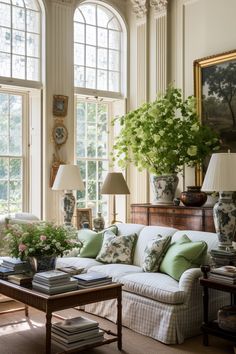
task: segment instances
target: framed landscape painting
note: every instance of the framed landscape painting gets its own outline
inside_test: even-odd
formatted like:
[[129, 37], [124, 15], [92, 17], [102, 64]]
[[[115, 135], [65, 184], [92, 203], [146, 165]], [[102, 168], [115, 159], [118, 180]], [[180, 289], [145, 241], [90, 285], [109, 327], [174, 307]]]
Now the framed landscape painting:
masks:
[[[236, 50], [195, 60], [194, 63], [194, 89], [197, 102], [197, 110], [202, 124], [208, 125], [219, 134], [222, 146], [221, 148], [222, 152], [226, 152], [229, 150], [232, 152], [236, 152]], [[196, 170], [196, 184], [201, 185], [205, 173], [209, 162], [209, 158], [203, 165]]]

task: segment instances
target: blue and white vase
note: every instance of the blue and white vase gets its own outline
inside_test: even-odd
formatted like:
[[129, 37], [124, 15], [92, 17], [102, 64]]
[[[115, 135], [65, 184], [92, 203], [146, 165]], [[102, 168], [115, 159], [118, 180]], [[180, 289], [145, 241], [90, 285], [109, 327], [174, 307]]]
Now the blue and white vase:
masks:
[[153, 204], [168, 204], [166, 205], [172, 204], [173, 206], [173, 202], [178, 183], [179, 180], [177, 175], [176, 174], [172, 174], [170, 175], [166, 175], [154, 176], [154, 174], [151, 178], [153, 188], [153, 192], [155, 196], [155, 198], [153, 202]]
[[229, 251], [233, 250], [232, 241], [234, 241], [235, 234], [236, 228], [236, 206], [232, 198], [233, 192], [220, 192], [219, 201], [215, 205], [213, 209], [213, 214], [215, 227], [219, 242], [219, 248], [224, 250]]

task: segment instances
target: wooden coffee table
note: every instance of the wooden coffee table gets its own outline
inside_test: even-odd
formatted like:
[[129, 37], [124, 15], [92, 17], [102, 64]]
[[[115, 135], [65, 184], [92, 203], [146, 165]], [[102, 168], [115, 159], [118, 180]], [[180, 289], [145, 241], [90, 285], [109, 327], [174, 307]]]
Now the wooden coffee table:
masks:
[[[20, 302], [44, 312], [46, 315], [46, 354], [51, 354], [51, 326], [52, 314], [53, 312], [101, 301], [112, 299], [117, 299], [117, 333], [113, 333], [109, 331], [106, 333], [113, 335], [113, 338], [104, 338], [104, 340], [98, 344], [88, 345], [82, 347], [73, 351], [78, 352], [93, 347], [111, 343], [112, 342], [117, 342], [118, 349], [122, 351], [122, 284], [114, 283], [89, 289], [78, 290], [62, 293], [55, 295], [49, 295], [38, 292], [34, 290], [17, 285], [4, 280], [0, 280], [0, 293]], [[73, 352], [71, 349], [69, 353]]]

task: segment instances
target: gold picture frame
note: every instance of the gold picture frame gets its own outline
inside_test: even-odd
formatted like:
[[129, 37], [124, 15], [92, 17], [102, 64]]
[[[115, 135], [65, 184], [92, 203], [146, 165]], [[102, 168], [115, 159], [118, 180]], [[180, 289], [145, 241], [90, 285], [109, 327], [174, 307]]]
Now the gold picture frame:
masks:
[[53, 95], [53, 115], [59, 117], [64, 117], [67, 115], [68, 105], [68, 96], [60, 95]]
[[[236, 152], [236, 50], [231, 51], [195, 60], [194, 63], [194, 93], [196, 98], [197, 110], [201, 123], [209, 126], [219, 134], [223, 151], [225, 152], [229, 149], [234, 152]], [[196, 185], [202, 185], [203, 179], [209, 162], [209, 158], [200, 166], [196, 167]], [[229, 92], [230, 87], [234, 89]]]
[[[76, 211], [77, 225], [77, 229], [80, 229], [85, 227], [91, 229], [92, 229], [92, 209], [90, 208], [77, 208]], [[83, 224], [86, 223], [86, 225]]]

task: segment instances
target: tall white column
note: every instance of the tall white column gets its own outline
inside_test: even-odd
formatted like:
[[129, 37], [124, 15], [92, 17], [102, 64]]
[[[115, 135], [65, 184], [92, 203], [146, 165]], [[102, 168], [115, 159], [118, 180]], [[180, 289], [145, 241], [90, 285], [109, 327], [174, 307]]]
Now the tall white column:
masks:
[[[66, 163], [73, 163], [74, 141], [74, 122], [73, 118], [74, 110], [73, 79], [73, 24], [74, 4], [72, 0], [53, 0], [48, 4], [49, 20], [47, 24], [47, 62], [46, 66], [47, 74], [47, 90], [45, 95], [46, 103], [46, 110], [44, 126], [44, 167], [45, 165], [44, 178], [45, 183], [44, 188], [44, 219], [50, 220], [61, 223], [63, 219], [61, 209], [61, 192], [52, 191], [49, 186], [50, 172], [50, 167], [52, 163], [55, 150], [55, 146], [52, 137], [52, 132], [54, 125], [58, 122], [64, 123], [68, 131], [68, 138], [66, 143], [59, 150], [59, 156], [62, 161]], [[67, 117], [62, 118], [58, 118], [52, 115], [53, 94], [61, 95], [65, 95], [69, 97]]]

